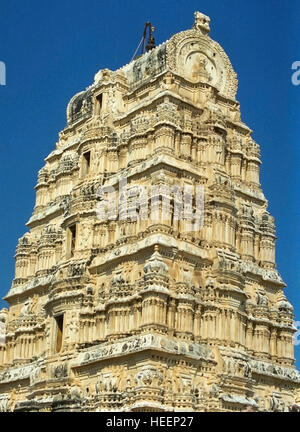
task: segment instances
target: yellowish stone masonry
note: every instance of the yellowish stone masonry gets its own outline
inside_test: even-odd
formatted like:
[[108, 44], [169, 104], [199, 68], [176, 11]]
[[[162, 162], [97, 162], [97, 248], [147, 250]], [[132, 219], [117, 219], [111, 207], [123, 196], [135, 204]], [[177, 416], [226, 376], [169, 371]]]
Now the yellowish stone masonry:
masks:
[[[0, 411], [242, 411], [246, 410], [283, 411], [300, 403], [300, 375], [294, 366], [293, 333], [293, 309], [283, 293], [285, 285], [276, 269], [274, 220], [267, 210], [267, 202], [259, 184], [260, 154], [259, 146], [251, 137], [251, 131], [241, 120], [239, 104], [236, 100], [237, 77], [225, 52], [209, 35], [211, 19], [196, 11], [193, 27], [176, 35], [117, 71], [101, 70], [90, 87], [72, 98], [67, 109], [67, 127], [60, 133], [56, 149], [47, 157], [38, 177], [35, 208], [27, 225], [30, 230], [19, 241], [17, 248], [15, 277], [6, 298], [10, 308], [0, 312]], [[176, 186], [181, 190], [188, 186], [194, 191], [198, 187], [204, 190], [203, 224], [196, 230], [186, 230], [186, 214], [179, 218], [176, 213], [177, 197], [169, 191]], [[141, 201], [145, 216], [140, 218], [142, 206], [132, 213], [140, 185], [148, 192]], [[99, 209], [112, 208], [116, 203], [118, 211], [116, 217], [101, 216]], [[99, 191], [108, 186], [116, 190], [115, 201]], [[150, 216], [150, 200], [155, 202], [156, 220]], [[161, 209], [168, 200], [171, 212], [166, 215]], [[149, 191], [156, 186], [161, 191], [153, 198]], [[127, 187], [120, 191], [119, 184], [125, 178]], [[189, 204], [192, 212], [196, 205], [193, 198]]]

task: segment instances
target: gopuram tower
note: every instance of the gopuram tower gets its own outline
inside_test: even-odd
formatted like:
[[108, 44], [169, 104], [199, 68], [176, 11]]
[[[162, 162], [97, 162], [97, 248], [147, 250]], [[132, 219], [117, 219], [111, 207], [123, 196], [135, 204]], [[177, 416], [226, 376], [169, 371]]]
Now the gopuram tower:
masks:
[[29, 230], [17, 244], [15, 278], [5, 299], [10, 307], [0, 312], [2, 335], [0, 342], [0, 411], [287, 411], [300, 405], [300, 375], [294, 365], [293, 333], [293, 308], [284, 295], [285, 285], [276, 269], [274, 220], [267, 210], [267, 202], [259, 183], [260, 147], [251, 137], [252, 132], [241, 120], [239, 104], [236, 99], [237, 77], [227, 56], [219, 44], [210, 38], [210, 18], [196, 11], [193, 28], [175, 35], [115, 72], [106, 69], [98, 72], [92, 85], [72, 98], [67, 109], [67, 127], [60, 133], [56, 149], [46, 158], [44, 167], [39, 171], [34, 211], [27, 225]]

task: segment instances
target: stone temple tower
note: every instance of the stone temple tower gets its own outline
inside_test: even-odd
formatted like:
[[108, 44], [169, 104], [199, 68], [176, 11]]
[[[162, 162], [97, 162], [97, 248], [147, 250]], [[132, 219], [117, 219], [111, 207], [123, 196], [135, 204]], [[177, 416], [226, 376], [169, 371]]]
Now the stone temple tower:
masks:
[[[274, 220], [267, 210], [267, 202], [259, 184], [260, 154], [259, 146], [251, 137], [251, 131], [241, 120], [239, 104], [236, 99], [237, 77], [227, 56], [219, 44], [210, 38], [210, 18], [196, 11], [193, 27], [174, 36], [117, 71], [103, 70], [97, 73], [93, 84], [72, 98], [67, 109], [67, 127], [60, 133], [56, 149], [46, 158], [44, 167], [39, 171], [33, 215], [27, 223], [29, 230], [17, 243], [15, 277], [6, 298], [10, 308], [0, 312], [0, 411], [286, 411], [300, 404], [300, 375], [294, 365], [293, 338], [293, 308], [284, 295], [285, 285], [276, 269]], [[197, 192], [202, 191], [201, 218], [193, 225], [197, 209]]]

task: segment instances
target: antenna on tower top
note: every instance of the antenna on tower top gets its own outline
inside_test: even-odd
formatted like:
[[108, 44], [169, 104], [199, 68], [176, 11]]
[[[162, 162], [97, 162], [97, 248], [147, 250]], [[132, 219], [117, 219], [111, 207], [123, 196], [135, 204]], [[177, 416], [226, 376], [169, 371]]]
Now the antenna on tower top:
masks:
[[[142, 45], [141, 55], [142, 55], [146, 52], [148, 52], [155, 48], [155, 39], [153, 35], [155, 31], [155, 27], [151, 25], [151, 23], [150, 22], [146, 22], [144, 29], [143, 37], [142, 38], [131, 60], [131, 61], [135, 59], [138, 51], [141, 45]], [[147, 30], [149, 30], [149, 34], [147, 44], [146, 46]]]
[[[155, 27], [150, 24], [152, 23], [148, 22], [145, 25], [144, 29], [143, 40], [142, 54], [143, 54], [147, 51], [148, 52], [153, 49], [155, 48], [155, 40], [153, 34], [155, 30]], [[149, 29], [149, 34], [148, 41], [146, 47], [145, 46], [146, 39], [147, 33], [147, 29]]]

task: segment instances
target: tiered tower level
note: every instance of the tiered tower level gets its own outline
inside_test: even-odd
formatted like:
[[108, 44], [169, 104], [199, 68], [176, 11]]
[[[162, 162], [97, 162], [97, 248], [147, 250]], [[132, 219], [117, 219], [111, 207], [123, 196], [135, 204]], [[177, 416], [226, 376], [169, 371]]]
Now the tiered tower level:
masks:
[[[56, 149], [47, 157], [37, 179], [35, 211], [27, 224], [29, 231], [18, 241], [15, 277], [6, 298], [10, 308], [1, 310], [0, 321], [7, 331], [0, 347], [0, 411], [59, 411], [72, 410], [95, 411], [240, 411], [246, 410], [280, 411], [300, 402], [300, 375], [294, 365], [293, 334], [293, 309], [283, 293], [285, 285], [276, 269], [274, 220], [267, 210], [267, 203], [259, 183], [260, 155], [259, 145], [251, 138], [251, 131], [241, 120], [239, 104], [236, 99], [237, 77], [225, 52], [209, 35], [209, 18], [196, 11], [194, 25], [117, 71], [101, 70], [90, 87], [72, 98], [67, 109], [67, 127], [60, 133]], [[204, 221], [201, 230], [184, 231], [184, 221], [174, 217], [175, 197], [170, 195], [171, 213], [166, 219], [161, 212], [162, 194], [157, 197], [158, 219], [133, 217], [121, 218], [124, 205], [116, 218], [99, 218], [97, 207], [103, 198], [98, 192], [100, 186], [114, 186], [117, 192], [120, 179], [127, 180], [126, 199], [116, 196], [129, 210], [137, 186], [180, 186], [204, 186]]]

